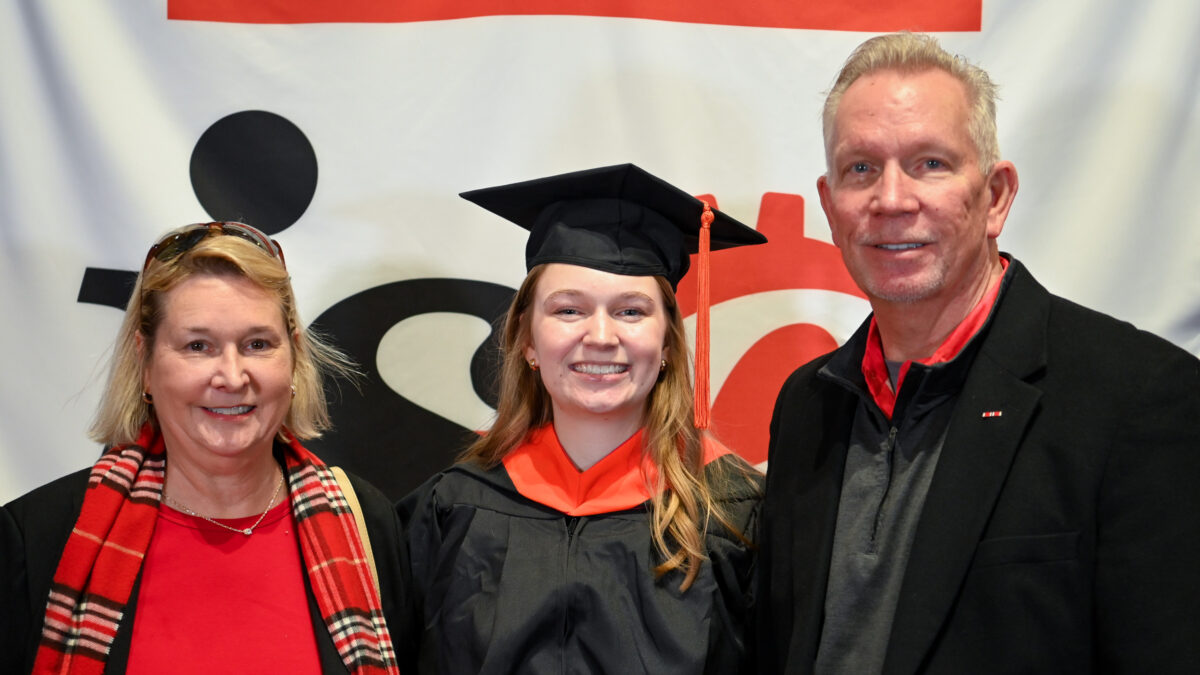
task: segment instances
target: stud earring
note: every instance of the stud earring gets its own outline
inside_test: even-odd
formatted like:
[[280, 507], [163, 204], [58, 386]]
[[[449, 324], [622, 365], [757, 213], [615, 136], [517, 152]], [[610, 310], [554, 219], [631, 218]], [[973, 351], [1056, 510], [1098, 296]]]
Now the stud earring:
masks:
[[539, 367], [536, 359], [531, 359], [527, 362], [529, 366], [532, 371], [538, 371]]
[[667, 366], [667, 362], [664, 358], [661, 362], [660, 367], [660, 372], [665, 370], [666, 366]]
[[142, 399], [146, 404], [151, 405], [153, 404], [153, 399], [152, 395], [144, 391], [142, 395]]
[[290, 388], [292, 398], [295, 398], [297, 394], [297, 389], [295, 385], [293, 383]]

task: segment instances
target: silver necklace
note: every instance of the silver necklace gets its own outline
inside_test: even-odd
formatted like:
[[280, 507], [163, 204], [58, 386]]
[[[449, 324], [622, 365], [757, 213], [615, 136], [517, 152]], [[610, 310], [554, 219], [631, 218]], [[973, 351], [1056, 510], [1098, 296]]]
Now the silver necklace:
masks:
[[251, 526], [241, 529], [230, 526], [209, 517], [196, 512], [166, 494], [164, 489], [163, 496], [166, 501], [191, 516], [200, 518], [204, 520], [227, 530], [240, 533], [247, 536], [251, 535], [255, 529], [259, 526], [267, 514], [275, 504], [275, 501], [284, 483], [284, 477], [281, 471], [279, 480], [266, 508], [258, 518]]

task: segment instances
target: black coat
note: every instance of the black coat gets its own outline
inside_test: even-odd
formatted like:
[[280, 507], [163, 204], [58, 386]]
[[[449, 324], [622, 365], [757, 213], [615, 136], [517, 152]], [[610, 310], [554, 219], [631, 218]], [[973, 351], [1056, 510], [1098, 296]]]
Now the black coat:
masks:
[[[30, 672], [41, 633], [50, 585], [69, 534], [78, 517], [87, 485], [90, 468], [53, 481], [11, 502], [0, 509], [0, 673]], [[348, 474], [362, 508], [378, 571], [384, 613], [402, 672], [413, 672], [408, 660], [415, 652], [402, 641], [411, 631], [411, 602], [407, 577], [407, 553], [402, 542], [400, 527], [391, 502], [380, 491], [358, 477]], [[322, 670], [326, 673], [347, 673], [319, 611], [310, 584], [305, 584]], [[106, 667], [105, 673], [124, 673], [129, 650], [138, 589], [135, 585]]]
[[[400, 504], [411, 543], [414, 584], [424, 626], [418, 672], [457, 675], [461, 673], [653, 673], [657, 675], [744, 672], [747, 655], [744, 633], [752, 598], [754, 556], [745, 542], [714, 524], [705, 540], [708, 557], [690, 590], [679, 591], [682, 573], [676, 571], [656, 580], [652, 569], [660, 560], [653, 543], [646, 507], [575, 518], [528, 499], [517, 491], [502, 464], [487, 472], [471, 465], [457, 465], [430, 480]], [[731, 480], [730, 490], [718, 492], [737, 529], [753, 531], [760, 503], [759, 487]], [[709, 471], [730, 459], [712, 461]]]
[[[1010, 284], [995, 311], [950, 420], [942, 452], [917, 528], [892, 627], [883, 673], [1101, 672], [1198, 673], [1200, 663], [1200, 361], [1188, 353], [1130, 325], [1051, 295], [1015, 260]], [[855, 394], [816, 375], [829, 354], [798, 369], [781, 389], [772, 423], [762, 548], [758, 651], [764, 672], [811, 673], [821, 630], [826, 585]]]

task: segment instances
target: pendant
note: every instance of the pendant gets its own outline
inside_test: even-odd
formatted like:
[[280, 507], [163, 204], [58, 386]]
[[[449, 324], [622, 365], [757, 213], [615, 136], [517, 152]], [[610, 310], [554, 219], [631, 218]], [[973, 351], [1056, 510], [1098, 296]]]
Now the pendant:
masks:
[[252, 530], [250, 528], [246, 528], [241, 530], [243, 534], [248, 536], [252, 534]]

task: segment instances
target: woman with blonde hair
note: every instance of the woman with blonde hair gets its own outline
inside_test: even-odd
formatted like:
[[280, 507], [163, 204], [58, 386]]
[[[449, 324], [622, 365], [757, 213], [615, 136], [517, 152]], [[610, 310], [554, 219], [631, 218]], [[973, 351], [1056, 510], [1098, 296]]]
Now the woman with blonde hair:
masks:
[[347, 360], [301, 325], [281, 247], [259, 230], [241, 223], [215, 222], [187, 226], [166, 234], [149, 251], [127, 307], [92, 436], [108, 447], [94, 466], [50, 483], [0, 508], [0, 669], [4, 672], [63, 673], [209, 673], [213, 672], [396, 673], [398, 657], [388, 629], [407, 632], [407, 563], [394, 510], [385, 496], [365, 482], [326, 465], [301, 444], [329, 426], [321, 374], [353, 372]]
[[701, 239], [710, 236], [712, 249], [765, 242], [763, 236], [637, 167], [623, 164], [464, 193], [465, 198], [532, 231], [525, 251], [528, 274], [508, 311], [503, 337], [498, 409], [492, 428], [466, 451], [459, 463], [431, 479], [399, 505], [408, 527], [414, 586], [422, 628], [420, 672], [462, 673], [561, 672], [735, 673], [745, 669], [744, 628], [752, 590], [753, 557], [749, 540], [760, 498], [760, 481], [748, 465], [695, 426], [688, 346], [674, 291]]

